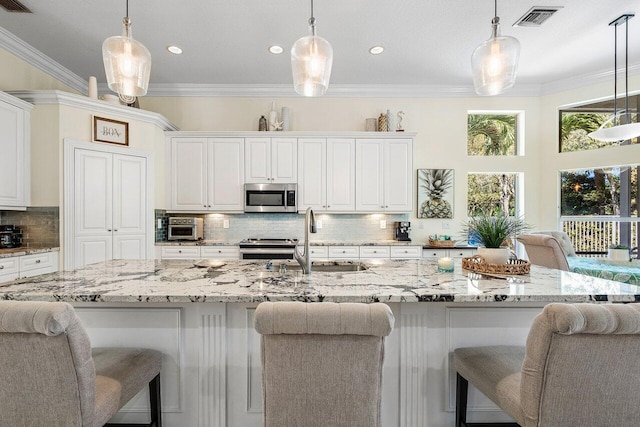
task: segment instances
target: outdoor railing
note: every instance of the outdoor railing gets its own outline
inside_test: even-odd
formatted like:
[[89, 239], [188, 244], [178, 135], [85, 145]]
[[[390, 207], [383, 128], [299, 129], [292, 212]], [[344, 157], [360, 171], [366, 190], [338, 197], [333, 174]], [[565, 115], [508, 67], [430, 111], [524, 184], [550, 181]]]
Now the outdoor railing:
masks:
[[638, 224], [639, 218], [583, 217], [563, 217], [560, 219], [562, 230], [568, 234], [573, 244], [575, 251], [582, 256], [605, 256], [610, 245], [625, 244], [621, 239], [621, 225], [628, 224], [630, 231], [630, 248], [638, 248]]

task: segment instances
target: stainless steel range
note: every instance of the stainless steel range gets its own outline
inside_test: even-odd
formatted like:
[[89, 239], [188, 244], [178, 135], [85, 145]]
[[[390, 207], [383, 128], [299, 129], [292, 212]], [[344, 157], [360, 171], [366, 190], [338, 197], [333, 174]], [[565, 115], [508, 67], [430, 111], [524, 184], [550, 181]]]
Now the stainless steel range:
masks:
[[241, 241], [239, 245], [242, 259], [294, 259], [294, 251], [298, 241], [297, 239], [264, 239], [252, 238]]

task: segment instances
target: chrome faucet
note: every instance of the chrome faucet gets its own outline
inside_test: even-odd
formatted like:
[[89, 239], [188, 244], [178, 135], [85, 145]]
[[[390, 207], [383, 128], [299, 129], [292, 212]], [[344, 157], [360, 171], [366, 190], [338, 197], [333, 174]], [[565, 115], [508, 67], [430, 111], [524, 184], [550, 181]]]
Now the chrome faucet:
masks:
[[300, 254], [297, 247], [294, 250], [294, 256], [300, 265], [302, 270], [303, 274], [310, 274], [311, 272], [310, 244], [309, 237], [309, 232], [313, 233], [317, 233], [317, 230], [314, 212], [309, 206], [306, 211], [305, 218], [304, 253]]

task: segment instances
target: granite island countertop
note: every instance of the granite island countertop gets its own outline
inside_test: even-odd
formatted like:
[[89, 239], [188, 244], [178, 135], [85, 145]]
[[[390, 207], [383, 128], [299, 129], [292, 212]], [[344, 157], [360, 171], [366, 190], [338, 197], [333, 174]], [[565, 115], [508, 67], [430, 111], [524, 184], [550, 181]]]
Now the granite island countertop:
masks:
[[454, 273], [438, 273], [435, 261], [423, 260], [385, 260], [366, 262], [368, 270], [357, 272], [330, 273], [317, 271], [305, 276], [291, 267], [297, 264], [287, 260], [289, 267], [283, 274], [277, 270], [280, 262], [276, 262], [273, 270], [266, 270], [264, 261], [165, 260], [116, 260], [91, 265], [75, 271], [53, 273], [6, 283], [0, 285], [0, 300], [41, 300], [52, 301], [130, 303], [151, 302], [200, 303], [204, 302], [247, 303], [275, 301], [394, 302], [451, 302], [455, 303], [500, 302], [631, 302], [640, 301], [640, 287], [574, 273], [532, 266], [530, 274], [507, 280], [470, 275], [456, 261]]
[[[310, 246], [423, 246], [423, 243], [415, 241], [379, 240], [373, 241], [349, 241], [319, 240], [310, 240]], [[210, 240], [200, 240], [196, 241], [156, 241], [155, 246], [236, 246], [240, 244], [240, 241]], [[298, 241], [298, 245], [304, 245], [304, 240]]]

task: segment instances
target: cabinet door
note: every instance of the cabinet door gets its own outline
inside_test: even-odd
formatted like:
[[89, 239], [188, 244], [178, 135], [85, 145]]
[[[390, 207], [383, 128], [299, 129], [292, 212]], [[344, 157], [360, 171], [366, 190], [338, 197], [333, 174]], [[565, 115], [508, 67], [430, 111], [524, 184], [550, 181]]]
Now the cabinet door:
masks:
[[112, 252], [113, 259], [146, 259], [146, 235], [125, 235], [114, 232], [113, 239], [113, 254]]
[[271, 143], [271, 182], [276, 183], [297, 183], [297, 138], [272, 138]]
[[327, 211], [334, 211], [351, 212], [355, 211], [356, 199], [356, 181], [355, 140], [351, 139], [327, 139]]
[[112, 175], [113, 155], [105, 152], [80, 149], [76, 149], [74, 155], [75, 159], [74, 170], [74, 223], [75, 228], [74, 233], [76, 237], [87, 236], [111, 236], [113, 220], [112, 215], [113, 182]]
[[171, 142], [171, 209], [176, 210], [205, 210], [207, 207], [207, 191], [206, 187], [207, 175], [207, 171], [206, 138], [173, 138]]
[[271, 181], [270, 138], [246, 138], [245, 143], [245, 183], [270, 183]]
[[85, 236], [75, 236], [74, 241], [74, 264], [72, 268], [75, 269], [80, 268], [86, 265], [113, 259], [113, 254], [112, 250], [113, 242], [112, 234], [110, 233], [107, 235]]
[[298, 147], [299, 151], [298, 168], [299, 172], [298, 191], [298, 209], [303, 212], [308, 206], [317, 211], [322, 211], [326, 210], [326, 190], [327, 176], [326, 139], [300, 139]]
[[0, 206], [26, 206], [25, 181], [25, 153], [25, 134], [25, 113], [21, 108], [0, 101]]
[[360, 139], [356, 141], [356, 211], [375, 212], [384, 211], [383, 171], [384, 165], [383, 157], [384, 155], [384, 141], [372, 139]]
[[113, 231], [115, 235], [146, 235], [147, 213], [146, 205], [147, 201], [147, 166], [145, 158], [135, 156], [113, 155]]
[[385, 140], [384, 171], [384, 203], [386, 211], [397, 212], [411, 212], [413, 205], [412, 152], [412, 141], [409, 139], [402, 139], [398, 140]]
[[209, 140], [207, 152], [208, 158], [208, 209], [218, 211], [242, 211], [244, 207], [243, 189], [244, 183], [244, 138], [214, 138]]

